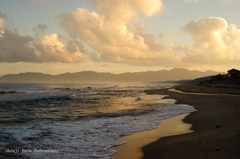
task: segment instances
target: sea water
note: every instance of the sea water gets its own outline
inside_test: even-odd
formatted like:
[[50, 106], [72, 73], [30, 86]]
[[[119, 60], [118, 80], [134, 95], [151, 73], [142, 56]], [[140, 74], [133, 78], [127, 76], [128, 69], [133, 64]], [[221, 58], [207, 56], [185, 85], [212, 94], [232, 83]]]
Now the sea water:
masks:
[[126, 143], [123, 141], [116, 141], [119, 137], [146, 130], [155, 129], [161, 120], [182, 114], [193, 112], [195, 110], [192, 106], [180, 105], [175, 104], [175, 100], [167, 99], [163, 99], [164, 95], [146, 95], [143, 90], [167, 88], [171, 86], [166, 84], [110, 85], [91, 85], [69, 84], [0, 84], [0, 158], [34, 158], [38, 159], [47, 158], [67, 158], [86, 159], [99, 158], [101, 159], [110, 158], [116, 151], [108, 148]]

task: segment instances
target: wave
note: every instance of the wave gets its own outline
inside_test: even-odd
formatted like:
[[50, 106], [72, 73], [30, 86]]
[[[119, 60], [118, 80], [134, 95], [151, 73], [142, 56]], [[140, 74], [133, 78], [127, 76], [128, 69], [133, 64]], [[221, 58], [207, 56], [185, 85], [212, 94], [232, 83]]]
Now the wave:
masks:
[[16, 91], [0, 91], [0, 95], [3, 94], [8, 94], [19, 93]]
[[24, 145], [28, 149], [34, 149], [43, 147], [46, 149], [54, 149], [59, 150], [59, 153], [26, 153], [27, 157], [38, 158], [98, 158], [102, 159], [109, 158], [117, 151], [109, 149], [110, 147], [120, 145], [126, 143], [125, 141], [117, 141], [118, 137], [129, 135], [138, 132], [153, 129], [158, 125], [161, 120], [182, 114], [189, 113], [196, 110], [190, 106], [183, 106], [174, 104], [170, 104], [158, 108], [153, 111], [136, 115], [130, 115], [95, 118], [84, 118], [80, 120], [71, 122], [67, 121], [63, 122], [52, 122], [47, 124], [43, 124], [28, 126], [20, 126], [9, 128], [0, 129], [0, 138], [5, 139], [0, 145], [0, 149], [5, 149], [9, 142], [13, 143], [13, 147], [15, 142], [11, 141], [18, 141], [18, 144]]

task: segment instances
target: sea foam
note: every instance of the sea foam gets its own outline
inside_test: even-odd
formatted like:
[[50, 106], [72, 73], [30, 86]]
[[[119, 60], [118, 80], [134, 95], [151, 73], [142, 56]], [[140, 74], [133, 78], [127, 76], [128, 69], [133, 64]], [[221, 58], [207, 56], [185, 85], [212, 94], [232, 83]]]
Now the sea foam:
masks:
[[169, 104], [158, 108], [153, 111], [147, 113], [134, 116], [128, 115], [116, 117], [87, 118], [73, 122], [54, 122], [43, 125], [25, 126], [19, 126], [11, 128], [5, 128], [0, 131], [1, 138], [8, 136], [6, 140], [1, 143], [1, 150], [9, 142], [8, 140], [20, 142], [23, 147], [19, 147], [17, 148], [40, 149], [55, 149], [60, 151], [57, 153], [31, 153], [23, 154], [35, 158], [77, 158], [108, 158], [116, 152], [108, 148], [126, 143], [123, 141], [116, 141], [119, 137], [132, 134], [136, 132], [153, 129], [158, 125], [161, 120], [182, 114], [193, 112], [195, 109], [191, 106], [184, 106], [173, 104]]

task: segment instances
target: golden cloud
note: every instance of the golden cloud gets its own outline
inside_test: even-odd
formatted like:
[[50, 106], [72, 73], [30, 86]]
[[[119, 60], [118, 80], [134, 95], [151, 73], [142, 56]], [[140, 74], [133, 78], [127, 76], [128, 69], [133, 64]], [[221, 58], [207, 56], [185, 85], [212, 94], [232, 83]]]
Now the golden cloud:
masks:
[[6, 15], [0, 12], [0, 37], [1, 37], [4, 31], [2, 30], [4, 30], [4, 26], [5, 22], [4, 21], [4, 17], [6, 17]]
[[0, 16], [0, 29], [3, 29], [4, 25], [4, 21]]
[[146, 0], [121, 0], [117, 1], [103, 0], [105, 1], [94, 0], [93, 2], [99, 13], [93, 12], [83, 8], [79, 8], [70, 13], [63, 14], [59, 17], [61, 26], [68, 32], [71, 37], [80, 39], [92, 48], [97, 52], [93, 57], [92, 60], [101, 61], [142, 65], [159, 65], [159, 61], [161, 61], [161, 65], [169, 65], [173, 60], [172, 64], [176, 62], [175, 60], [179, 61], [179, 57], [172, 57], [171, 53], [165, 53], [162, 39], [163, 41], [163, 35], [161, 38], [157, 38], [153, 35], [144, 33], [145, 30], [143, 25], [135, 27], [129, 28], [129, 24], [139, 18], [139, 11], [140, 11], [147, 16], [153, 16], [162, 10], [163, 6], [161, 0], [155, 0], [150, 2]]
[[53, 33], [54, 34], [47, 35], [40, 38], [35, 41], [33, 45], [36, 50], [36, 53], [40, 60], [46, 62], [50, 62], [54, 61], [61, 62], [69, 63], [76, 62], [81, 62], [82, 60], [81, 56], [82, 54], [79, 47], [73, 43], [68, 43], [68, 45], [66, 45], [60, 41], [57, 34]]
[[191, 35], [194, 42], [195, 42], [193, 46], [188, 46], [184, 45], [178, 46], [178, 49], [184, 52], [185, 56], [183, 59], [183, 61], [191, 63], [195, 62], [196, 63], [200, 64], [200, 63], [212, 65], [225, 64], [236, 64], [240, 62], [240, 53], [239, 55], [240, 47], [240, 30], [236, 26], [232, 24], [228, 25], [227, 21], [225, 19], [217, 17], [209, 17], [209, 18], [198, 20], [200, 21], [190, 21], [187, 25], [182, 28], [183, 30]]
[[115, 22], [127, 23], [128, 22], [138, 18], [138, 13], [139, 11], [143, 13], [144, 15], [148, 16], [152, 16], [156, 14], [161, 11], [163, 7], [163, 3], [159, 0], [150, 0], [152, 1], [144, 0], [96, 0], [92, 0], [93, 3], [95, 8], [96, 8], [100, 15], [103, 15], [108, 21]]
[[[172, 67], [178, 66], [179, 67], [208, 65], [214, 65], [233, 64], [238, 65], [240, 61], [240, 30], [235, 24], [228, 24], [225, 19], [218, 17], [211, 17], [202, 19], [195, 21], [191, 21], [181, 28], [186, 33], [191, 36], [194, 43], [193, 45], [180, 44], [176, 45], [172, 39], [166, 38], [163, 34], [155, 35], [146, 33], [144, 24], [135, 27], [136, 21], [141, 23], [140, 14], [147, 16], [152, 16], [162, 11], [163, 5], [161, 0], [152, 0], [151, 3], [147, 0], [91, 0], [97, 11], [90, 11], [84, 8], [79, 8], [69, 13], [65, 13], [59, 16], [60, 24], [66, 31], [69, 34], [70, 38], [63, 37], [54, 33], [40, 37], [47, 27], [46, 25], [38, 25], [35, 29], [37, 36], [34, 38], [27, 36], [20, 36], [17, 32], [7, 29], [5, 31], [0, 38], [0, 62], [56, 62], [71, 63], [82, 62], [86, 59], [87, 60], [129, 64], [134, 65], [144, 65]], [[4, 26], [4, 20], [0, 15], [0, 28]], [[89, 50], [84, 49], [87, 45]]]
[[5, 29], [4, 33], [2, 33], [2, 37], [0, 37], [0, 62], [35, 62], [39, 63], [42, 62], [55, 62], [70, 63], [83, 62], [82, 53], [86, 51], [81, 43], [75, 40], [66, 40], [66, 42], [61, 42], [62, 37], [54, 33], [49, 35], [48, 35], [35, 39], [29, 36], [22, 36], [17, 33], [19, 32], [10, 31], [12, 30]]

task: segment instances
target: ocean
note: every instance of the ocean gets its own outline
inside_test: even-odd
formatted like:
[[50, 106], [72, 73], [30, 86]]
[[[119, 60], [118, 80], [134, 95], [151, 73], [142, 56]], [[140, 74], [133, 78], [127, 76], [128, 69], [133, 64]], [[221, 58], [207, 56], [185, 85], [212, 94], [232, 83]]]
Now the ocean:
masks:
[[123, 141], [118, 141], [118, 137], [129, 135], [137, 132], [154, 129], [164, 119], [195, 111], [194, 107], [185, 105], [176, 105], [174, 99], [163, 99], [164, 95], [147, 95], [142, 90], [146, 90], [168, 88], [173, 85], [167, 84], [122, 84], [118, 85], [96, 84], [2, 84], [0, 86], [0, 158], [32, 158], [36, 159], [49, 158], [96, 159], [107, 159], [117, 152], [108, 148], [126, 143]]

